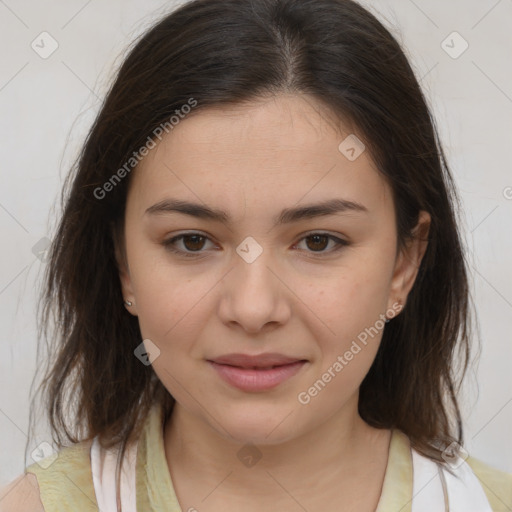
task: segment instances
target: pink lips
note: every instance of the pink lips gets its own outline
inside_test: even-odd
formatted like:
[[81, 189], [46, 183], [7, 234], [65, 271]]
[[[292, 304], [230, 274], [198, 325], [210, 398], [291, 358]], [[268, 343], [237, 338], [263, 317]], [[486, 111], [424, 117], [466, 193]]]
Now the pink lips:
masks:
[[252, 356], [244, 354], [231, 354], [218, 357], [207, 362], [219, 373], [220, 377], [230, 384], [244, 391], [253, 391], [251, 392], [264, 391], [273, 388], [296, 374], [302, 367], [307, 360], [284, 356], [284, 355], [273, 353], [269, 353], [256, 356]]

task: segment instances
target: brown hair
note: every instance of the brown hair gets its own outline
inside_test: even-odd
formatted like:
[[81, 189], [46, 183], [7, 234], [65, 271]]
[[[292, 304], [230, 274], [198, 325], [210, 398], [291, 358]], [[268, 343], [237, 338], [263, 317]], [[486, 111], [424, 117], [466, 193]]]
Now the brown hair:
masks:
[[418, 451], [442, 463], [441, 449], [455, 440], [462, 444], [462, 424], [456, 396], [469, 361], [470, 306], [465, 258], [456, 219], [457, 194], [426, 100], [402, 49], [388, 30], [369, 12], [352, 0], [197, 0], [184, 4], [158, 22], [135, 43], [120, 68], [62, 192], [64, 210], [49, 253], [42, 304], [41, 324], [47, 340], [52, 312], [55, 316], [58, 336], [50, 335], [50, 360], [42, 386], [54, 439], [59, 446], [100, 436], [105, 445], [126, 444], [137, 436], [152, 404], [159, 401], [169, 414], [174, 401], [150, 367], [142, 364], [133, 353], [142, 340], [138, 320], [124, 308], [114, 244], [122, 247], [125, 205], [131, 175], [115, 183], [103, 198], [96, 193], [144, 144], [155, 130], [193, 98], [197, 101], [194, 113], [210, 107], [235, 104], [282, 92], [312, 95], [340, 119], [355, 125], [377, 166], [393, 188], [399, 248], [411, 237], [421, 209], [431, 214], [429, 243], [404, 310], [387, 324], [375, 360], [360, 388], [359, 413], [368, 424], [378, 428], [397, 428], [404, 432]]

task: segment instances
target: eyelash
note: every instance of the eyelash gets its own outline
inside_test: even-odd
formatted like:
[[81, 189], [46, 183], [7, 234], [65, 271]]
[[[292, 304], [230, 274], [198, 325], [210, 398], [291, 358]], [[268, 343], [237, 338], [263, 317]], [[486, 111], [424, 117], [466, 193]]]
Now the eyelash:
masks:
[[[162, 245], [170, 252], [175, 253], [188, 258], [193, 258], [198, 256], [203, 252], [203, 250], [188, 252], [175, 248], [174, 244], [179, 240], [189, 236], [198, 236], [210, 240], [209, 237], [197, 232], [187, 232], [171, 238], [162, 242]], [[330, 254], [336, 252], [349, 245], [349, 242], [324, 232], [312, 232], [300, 239], [298, 243], [306, 239], [316, 235], [325, 236], [329, 239], [334, 241], [337, 245], [335, 248], [329, 251], [305, 251], [318, 256], [313, 257], [321, 257], [325, 254]]]

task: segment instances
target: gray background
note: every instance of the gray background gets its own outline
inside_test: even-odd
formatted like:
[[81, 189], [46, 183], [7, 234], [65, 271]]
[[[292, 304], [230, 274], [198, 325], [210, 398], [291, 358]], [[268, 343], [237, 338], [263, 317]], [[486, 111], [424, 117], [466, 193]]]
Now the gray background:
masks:
[[[48, 1], [0, 0], [0, 36], [3, 53], [0, 74], [0, 95], [2, 160], [0, 168], [0, 231], [3, 239], [0, 255], [0, 318], [3, 334], [0, 367], [0, 486], [14, 478], [31, 459], [24, 459], [29, 406], [29, 390], [36, 363], [36, 300], [44, 261], [33, 253], [34, 246], [44, 249], [44, 237], [51, 237], [58, 211], [54, 211], [63, 180], [98, 109], [109, 84], [128, 44], [176, 3], [153, 0], [60, 0]], [[405, 47], [436, 116], [438, 125], [465, 207], [464, 229], [471, 266], [472, 287], [480, 322], [483, 345], [479, 368], [470, 374], [463, 398], [467, 450], [470, 454], [498, 468], [512, 473], [512, 370], [512, 274], [509, 267], [512, 260], [512, 175], [510, 162], [512, 99], [512, 0], [445, 1], [441, 0], [382, 0], [364, 3], [391, 29]], [[45, 30], [59, 43], [56, 52], [44, 59], [30, 47]], [[465, 40], [469, 46], [460, 56]], [[40, 431], [39, 442], [47, 435]]]

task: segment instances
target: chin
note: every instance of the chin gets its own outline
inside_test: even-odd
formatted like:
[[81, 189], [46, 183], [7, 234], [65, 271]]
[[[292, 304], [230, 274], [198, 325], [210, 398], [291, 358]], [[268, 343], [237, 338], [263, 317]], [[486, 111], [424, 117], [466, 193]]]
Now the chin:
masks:
[[[274, 445], [286, 442], [298, 435], [296, 431], [297, 425], [289, 421], [292, 415], [287, 418], [287, 414], [278, 414], [274, 411], [268, 411], [266, 414], [253, 408], [250, 414], [240, 414], [219, 418], [219, 422], [225, 429], [218, 429], [218, 425], [214, 425], [221, 435], [233, 441], [244, 444], [267, 445]], [[285, 409], [280, 408], [281, 411]]]

